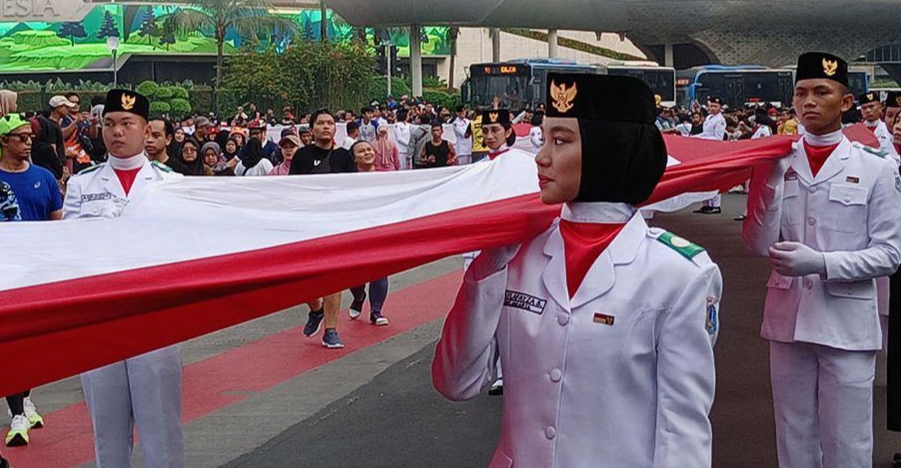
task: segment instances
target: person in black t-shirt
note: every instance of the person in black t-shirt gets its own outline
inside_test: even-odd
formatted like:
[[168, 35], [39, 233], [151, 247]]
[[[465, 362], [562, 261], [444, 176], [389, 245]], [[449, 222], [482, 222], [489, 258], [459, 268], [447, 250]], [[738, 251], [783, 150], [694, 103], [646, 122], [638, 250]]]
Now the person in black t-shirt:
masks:
[[442, 139], [443, 130], [442, 124], [438, 121], [434, 121], [431, 125], [430, 131], [432, 139], [424, 144], [419, 159], [418, 167], [425, 168], [443, 167], [457, 164], [457, 160], [454, 148], [447, 141]]
[[[295, 154], [289, 171], [289, 175], [357, 172], [356, 165], [349, 151], [334, 144], [336, 125], [334, 116], [327, 110], [322, 109], [313, 113], [311, 120], [313, 139], [313, 143], [302, 148]], [[321, 327], [324, 319], [325, 325], [325, 330], [322, 341], [323, 346], [332, 349], [339, 349], [344, 347], [337, 333], [338, 314], [340, 310], [342, 292], [338, 291], [308, 304], [310, 311], [304, 329], [304, 334], [308, 337], [315, 335]]]

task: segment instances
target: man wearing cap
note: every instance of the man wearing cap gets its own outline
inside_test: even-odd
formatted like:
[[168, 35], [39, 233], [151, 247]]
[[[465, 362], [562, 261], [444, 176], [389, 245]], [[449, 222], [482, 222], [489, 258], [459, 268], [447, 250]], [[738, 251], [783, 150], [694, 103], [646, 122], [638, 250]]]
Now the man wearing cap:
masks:
[[[87, 372], [80, 376], [94, 431], [97, 468], [121, 468], [131, 466], [133, 446], [133, 425], [137, 425], [143, 458], [148, 468], [184, 468], [184, 443], [181, 425], [181, 383], [182, 363], [180, 345], [174, 345]], [[152, 183], [183, 177], [162, 164], [148, 159], [143, 148], [152, 131], [148, 123], [149, 103], [146, 97], [131, 91], [115, 89], [107, 93], [104, 110], [102, 135], [109, 152], [108, 161], [82, 171], [70, 180], [64, 207], [65, 219], [117, 217], [126, 209], [129, 201], [143, 195]], [[136, 241], [135, 248], [146, 248]]]
[[666, 167], [667, 154], [663, 138], [656, 127], [653, 94], [646, 84], [633, 77], [550, 73], [547, 78], [549, 101], [543, 127], [546, 143], [536, 157], [541, 199], [546, 204], [565, 203], [560, 217], [545, 232], [521, 245], [485, 250], [466, 273], [456, 301], [447, 317], [431, 368], [434, 387], [450, 400], [466, 400], [476, 397], [489, 380], [496, 354], [506, 367], [503, 421], [499, 445], [490, 464], [491, 468], [668, 467], [711, 467], [712, 430], [708, 415], [714, 396], [714, 367], [713, 344], [717, 334], [722, 275], [703, 249], [664, 230], [649, 228], [635, 208], [650, 196]]
[[194, 137], [201, 145], [207, 141], [211, 140], [211, 134], [213, 126], [211, 121], [207, 117], [199, 116], [194, 121], [195, 128]]
[[901, 111], [901, 92], [897, 91], [889, 91], [884, 104], [884, 114], [883, 121], [889, 130], [892, 131], [895, 122], [895, 118]]
[[858, 96], [859, 108], [863, 118], [865, 126], [872, 132], [879, 142], [879, 148], [893, 158], [897, 163], [901, 164], [901, 159], [894, 147], [892, 133], [882, 118], [883, 105], [879, 98], [879, 92], [869, 92]]
[[[263, 157], [271, 162], [273, 166], [279, 165], [282, 161], [280, 150], [278, 145], [268, 139], [267, 128], [266, 123], [261, 121], [255, 121], [250, 123], [248, 127], [249, 131], [249, 137], [258, 139], [261, 142]], [[248, 145], [244, 145], [239, 152], [238, 157], [243, 160], [244, 153]]]
[[[9, 186], [9, 193], [17, 205], [16, 216], [20, 221], [44, 221], [61, 219], [63, 202], [58, 183], [54, 175], [47, 170], [30, 163], [33, 135], [30, 122], [13, 113], [0, 117], [0, 182]], [[7, 397], [11, 418], [11, 425], [6, 437], [6, 444], [10, 446], [25, 445], [29, 443], [29, 429], [44, 427], [44, 422], [31, 399], [31, 390]], [[6, 219], [5, 214], [0, 219]]]
[[[703, 123], [703, 132], [691, 137], [720, 141], [725, 140], [726, 130], [726, 121], [722, 114], [722, 99], [718, 97], [709, 97], [707, 107], [708, 114]], [[693, 212], [703, 214], [718, 214], [722, 212], [721, 205], [722, 195], [718, 194], [711, 199], [704, 202], [703, 207]]]
[[748, 216], [743, 225], [743, 240], [754, 254], [769, 257], [774, 269], [769, 279], [761, 336], [770, 342], [770, 371], [775, 413], [779, 465], [784, 468], [843, 468], [872, 466], [873, 429], [872, 416], [876, 352], [882, 347], [875, 278], [893, 273], [901, 263], [901, 182], [897, 164], [874, 150], [848, 140], [841, 131], [841, 115], [854, 105], [854, 96], [849, 93], [847, 62], [828, 53], [804, 53], [798, 59], [793, 106], [806, 131], [790, 155], [753, 172], [748, 200]]

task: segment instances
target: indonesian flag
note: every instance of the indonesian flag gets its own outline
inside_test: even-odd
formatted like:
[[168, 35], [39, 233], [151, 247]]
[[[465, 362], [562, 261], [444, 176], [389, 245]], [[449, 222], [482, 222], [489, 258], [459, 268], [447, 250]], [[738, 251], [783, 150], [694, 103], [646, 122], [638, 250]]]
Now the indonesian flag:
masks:
[[[517, 158], [502, 156], [492, 163], [426, 170], [381, 173], [245, 178], [191, 178], [157, 183], [131, 200], [119, 218], [39, 222], [0, 223], [0, 238], [4, 239], [3, 266], [0, 275], [0, 353], [29, 357], [7, 361], [0, 384], [0, 394], [10, 394], [266, 315], [369, 281], [451, 255], [490, 247], [520, 243], [547, 229], [561, 208], [539, 202], [535, 163], [520, 154]], [[730, 143], [666, 136], [670, 154], [678, 163], [669, 167], [649, 203], [665, 200], [687, 192], [723, 191], [747, 180], [753, 167], [790, 153], [792, 141], [788, 136]]]

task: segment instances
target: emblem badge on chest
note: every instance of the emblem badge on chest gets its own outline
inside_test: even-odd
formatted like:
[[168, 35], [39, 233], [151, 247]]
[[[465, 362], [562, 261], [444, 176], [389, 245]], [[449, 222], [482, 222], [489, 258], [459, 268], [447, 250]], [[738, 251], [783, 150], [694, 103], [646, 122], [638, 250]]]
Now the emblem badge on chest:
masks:
[[594, 313], [593, 318], [593, 322], [596, 323], [603, 324], [609, 326], [613, 326], [615, 321], [615, 317], [614, 316], [601, 313]]
[[504, 306], [523, 310], [540, 315], [542, 314], [547, 304], [547, 300], [516, 291], [507, 290], [505, 293]]

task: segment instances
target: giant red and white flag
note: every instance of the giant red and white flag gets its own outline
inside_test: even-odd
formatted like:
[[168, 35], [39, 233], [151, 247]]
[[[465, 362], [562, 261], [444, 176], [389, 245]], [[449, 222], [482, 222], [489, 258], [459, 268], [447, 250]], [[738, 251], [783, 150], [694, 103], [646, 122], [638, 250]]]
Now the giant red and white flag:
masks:
[[[0, 384], [0, 394], [10, 394], [297, 305], [327, 294], [461, 252], [522, 242], [546, 229], [559, 212], [559, 206], [545, 206], [538, 200], [535, 164], [527, 158], [500, 158], [493, 163], [421, 171], [262, 178], [192, 178], [156, 184], [128, 204], [120, 218], [0, 224], [4, 248], [0, 284], [0, 354], [29, 357], [7, 361]], [[727, 189], [749, 178], [751, 167], [788, 154], [793, 140], [782, 137], [732, 143], [667, 137], [668, 152], [679, 163], [669, 167], [649, 204], [685, 193]]]

